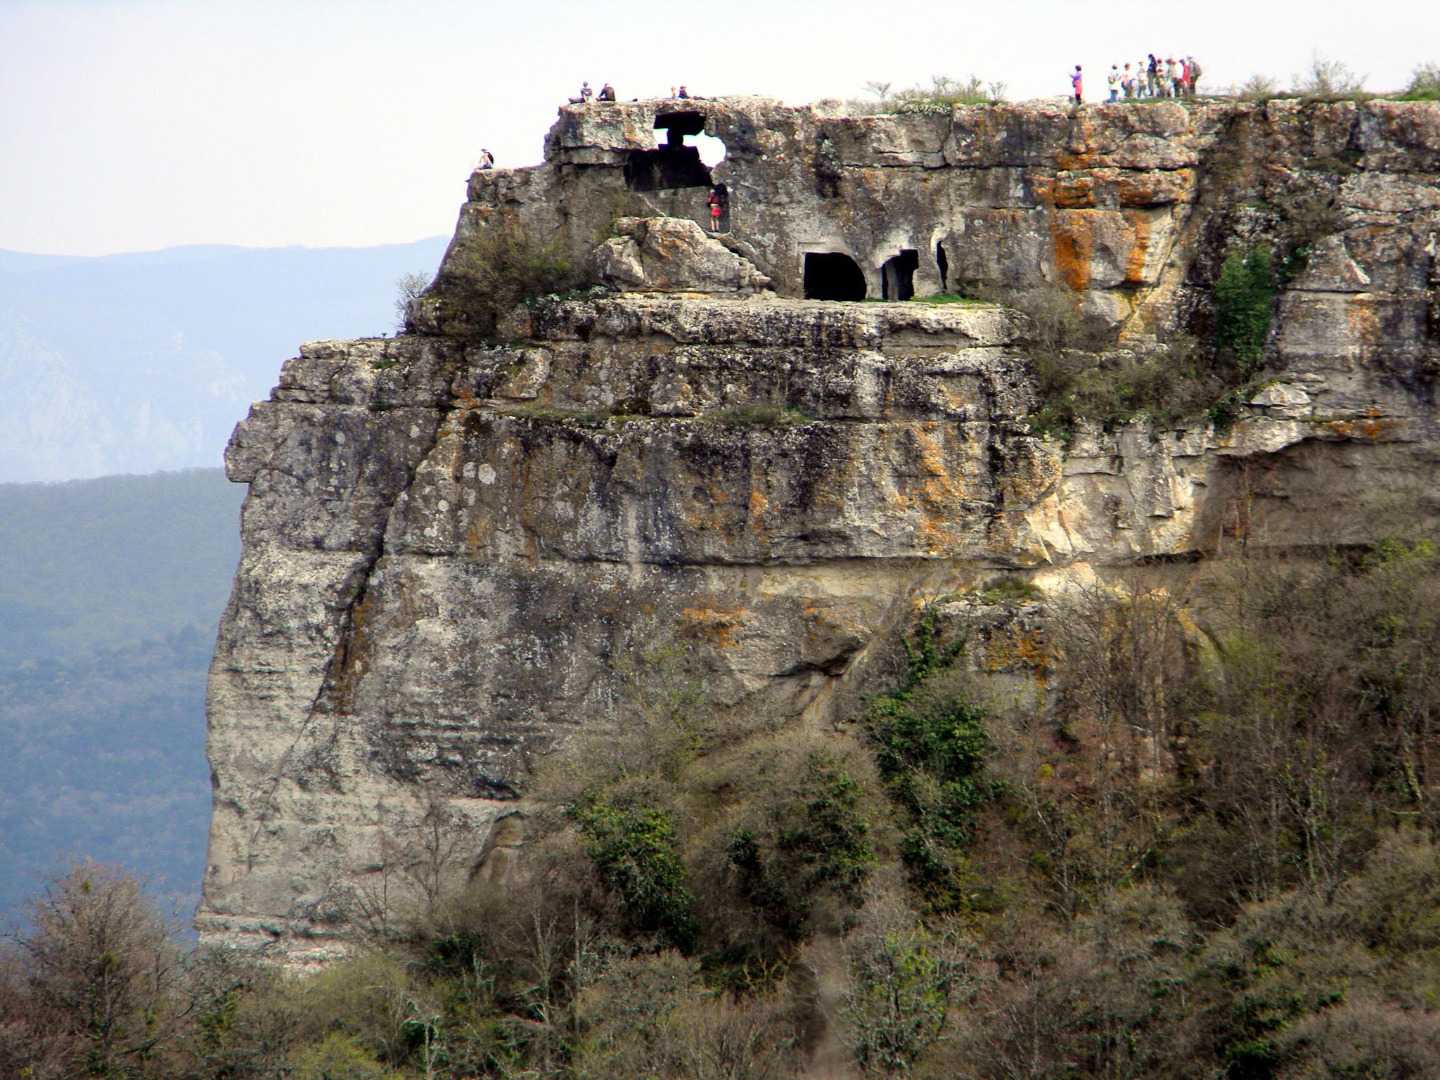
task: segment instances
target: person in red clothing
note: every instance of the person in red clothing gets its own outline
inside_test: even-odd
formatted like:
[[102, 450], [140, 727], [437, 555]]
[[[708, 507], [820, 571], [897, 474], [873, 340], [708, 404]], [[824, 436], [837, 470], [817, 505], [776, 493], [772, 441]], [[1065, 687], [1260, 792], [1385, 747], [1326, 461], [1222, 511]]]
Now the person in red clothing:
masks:
[[710, 232], [721, 232], [721, 222], [724, 206], [724, 198], [718, 188], [712, 188], [706, 200], [710, 211]]
[[1072, 84], [1072, 89], [1074, 101], [1076, 105], [1082, 104], [1083, 100], [1082, 67], [1078, 63], [1070, 77]]

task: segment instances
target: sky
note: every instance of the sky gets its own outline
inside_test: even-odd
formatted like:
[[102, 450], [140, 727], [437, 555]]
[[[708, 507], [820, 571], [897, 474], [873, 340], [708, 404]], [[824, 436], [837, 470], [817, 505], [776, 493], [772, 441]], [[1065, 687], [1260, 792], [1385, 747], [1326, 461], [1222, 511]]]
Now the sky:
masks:
[[758, 93], [792, 102], [864, 97], [867, 81], [910, 87], [940, 74], [1004, 81], [1011, 100], [1062, 95], [1075, 62], [1089, 71], [1088, 98], [1098, 100], [1109, 63], [1182, 52], [1198, 56], [1210, 86], [1238, 83], [1260, 72], [1286, 85], [1318, 56], [1343, 62], [1377, 91], [1402, 87], [1419, 63], [1440, 63], [1440, 4], [1433, 0], [1357, 2], [1237, 0], [1132, 4], [1060, 0], [892, 5], [869, 0], [727, 0], [723, 3], [566, 0], [0, 0], [0, 249], [50, 254], [95, 255], [199, 243], [330, 246], [400, 242], [450, 232], [482, 145], [504, 166], [536, 164], [556, 108], [584, 80], [613, 82], [621, 99], [662, 94], [681, 81], [697, 94]]

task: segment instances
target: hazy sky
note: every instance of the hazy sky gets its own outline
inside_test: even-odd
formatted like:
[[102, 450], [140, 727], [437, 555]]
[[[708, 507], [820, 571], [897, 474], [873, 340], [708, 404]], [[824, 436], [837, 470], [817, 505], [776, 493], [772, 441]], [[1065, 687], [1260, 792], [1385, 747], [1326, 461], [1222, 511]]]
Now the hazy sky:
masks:
[[1286, 82], [1317, 54], [1344, 61], [1376, 90], [1402, 86], [1417, 63], [1440, 62], [1440, 1], [1347, 2], [1014, 0], [981, 4], [843, 0], [622, 3], [597, 0], [0, 0], [0, 248], [46, 253], [98, 254], [190, 243], [354, 245], [408, 240], [451, 231], [469, 170], [483, 144], [505, 165], [536, 163], [557, 105], [585, 79], [614, 81], [621, 98], [661, 94], [680, 81], [699, 94], [760, 93], [799, 103], [823, 97], [860, 97], [869, 79], [907, 86], [941, 73], [1004, 80], [1013, 99], [1060, 95], [1077, 61], [1091, 74], [1087, 96], [1097, 101], [1108, 64], [1182, 50], [1200, 57], [1209, 85], [1237, 82], [1259, 71]]

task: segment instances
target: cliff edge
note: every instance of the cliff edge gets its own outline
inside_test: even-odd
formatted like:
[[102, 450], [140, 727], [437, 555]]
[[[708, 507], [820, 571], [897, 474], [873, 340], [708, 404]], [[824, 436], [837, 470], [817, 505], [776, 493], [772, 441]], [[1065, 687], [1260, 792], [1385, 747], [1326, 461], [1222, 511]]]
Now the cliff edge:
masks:
[[[437, 282], [412, 308], [412, 331], [394, 339], [310, 343], [284, 365], [277, 388], [235, 430], [226, 458], [230, 479], [247, 484], [242, 556], [211, 669], [209, 713], [214, 812], [199, 929], [203, 941], [277, 950], [296, 963], [334, 956], [374, 909], [387, 845], [438, 799], [472, 826], [461, 872], [476, 872], [506, 843], [533, 758], [582, 725], [606, 723], [621, 693], [617, 659], [660, 637], [692, 644], [716, 704], [824, 724], [843, 717], [885, 667], [917, 604], [1005, 572], [1053, 589], [1142, 562], [1222, 558], [1239, 545], [1294, 549], [1372, 541], [1389, 530], [1433, 528], [1440, 515], [1435, 379], [1440, 373], [1440, 106], [1423, 103], [961, 107], [943, 115], [853, 117], [756, 99], [595, 104], [562, 108], [539, 167], [476, 172]], [[1255, 364], [1210, 414], [1039, 430], [1035, 315], [1017, 298], [1060, 288], [1075, 310], [1073, 353], [1156, 356], [1186, 333], [1207, 349], [1225, 315], [1215, 293], [1230, 254], [1264, 248], [1282, 260]], [[533, 300], [496, 318], [476, 314], [466, 282], [477, 251], [504, 231], [544, 242], [597, 287]], [[706, 166], [692, 142], [703, 132], [724, 142], [724, 161]], [[713, 191], [726, 201], [721, 234], [701, 230]], [[987, 299], [926, 304], [938, 292]]]

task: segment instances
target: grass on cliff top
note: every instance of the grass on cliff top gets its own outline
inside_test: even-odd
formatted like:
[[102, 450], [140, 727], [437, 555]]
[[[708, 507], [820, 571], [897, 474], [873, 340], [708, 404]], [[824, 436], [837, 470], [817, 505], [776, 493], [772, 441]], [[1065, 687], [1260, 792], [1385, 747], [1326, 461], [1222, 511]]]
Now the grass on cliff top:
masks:
[[995, 301], [987, 300], [955, 293], [940, 293], [922, 297], [918, 296], [913, 298], [913, 302], [935, 305], [993, 306]]
[[768, 403], [755, 403], [707, 412], [699, 418], [701, 422], [729, 428], [746, 428], [759, 427], [766, 428], [797, 426], [812, 423], [814, 418], [797, 409]]

